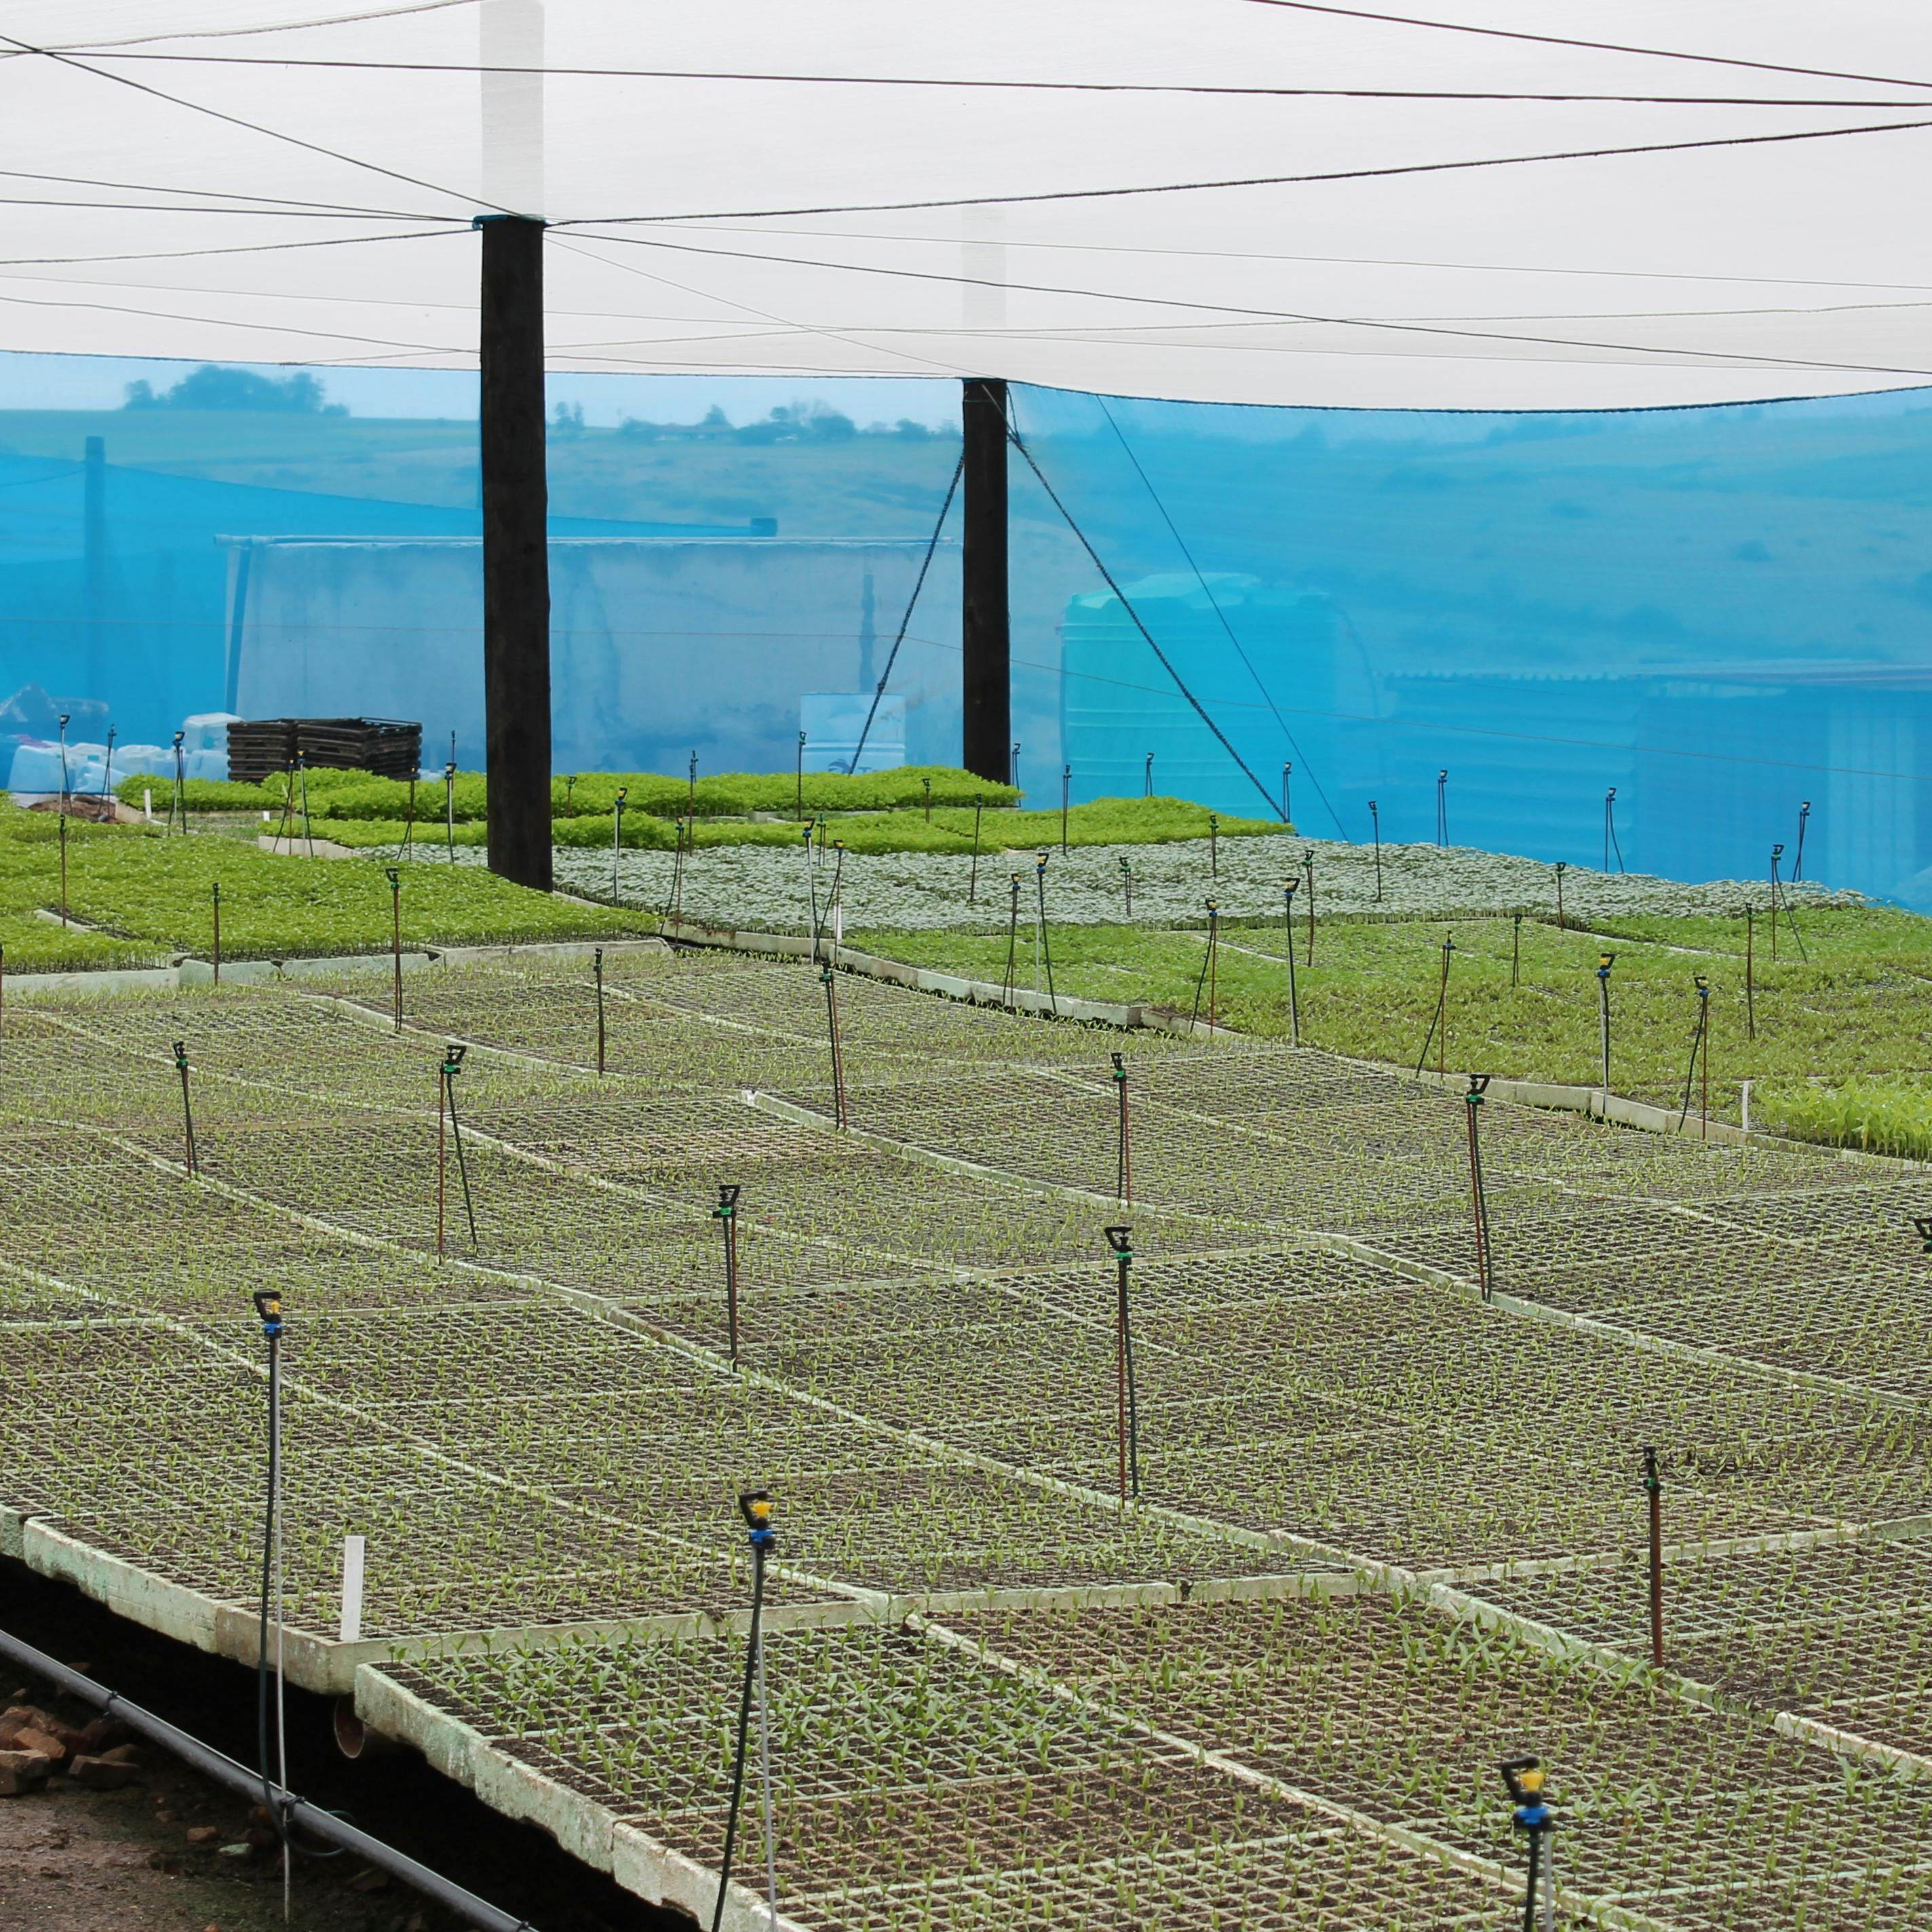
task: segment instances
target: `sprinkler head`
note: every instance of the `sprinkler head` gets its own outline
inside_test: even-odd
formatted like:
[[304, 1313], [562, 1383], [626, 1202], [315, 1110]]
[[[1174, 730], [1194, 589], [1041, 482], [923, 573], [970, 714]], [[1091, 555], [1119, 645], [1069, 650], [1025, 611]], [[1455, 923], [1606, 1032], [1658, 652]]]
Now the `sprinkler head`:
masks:
[[1597, 974], [1600, 981], [1608, 982], [1615, 956], [1613, 952], [1600, 952]]
[[1132, 1252], [1130, 1244], [1131, 1226], [1128, 1225], [1113, 1225], [1105, 1228], [1105, 1234], [1117, 1260], [1125, 1260], [1131, 1258]]
[[448, 1042], [446, 1048], [446, 1055], [442, 1070], [446, 1076], [454, 1076], [460, 1070], [466, 1051], [466, 1045], [458, 1042]]
[[1044, 851], [1036, 854], [1036, 874], [1043, 874], [1048, 864], [1048, 856]]
[[184, 740], [184, 731], [178, 730], [173, 734], [172, 743], [173, 748], [178, 751], [182, 748]]
[[1546, 1821], [1546, 1810], [1542, 1796], [1547, 1775], [1540, 1759], [1532, 1754], [1504, 1761], [1499, 1768], [1511, 1798], [1518, 1808], [1517, 1822], [1532, 1828]]
[[1127, 1077], [1123, 1053], [1114, 1051], [1109, 1055], [1113, 1070], [1112, 1077], [1117, 1081], [1124, 1082]]
[[1780, 842], [1774, 844], [1772, 850], [1772, 857], [1774, 862], [1780, 858], [1784, 850], [1784, 845]]
[[1648, 1492], [1654, 1494], [1660, 1492], [1661, 1484], [1657, 1450], [1654, 1446], [1646, 1444], [1643, 1450], [1645, 1487]]
[[740, 1184], [719, 1184], [718, 1187], [719, 1204], [712, 1211], [713, 1219], [729, 1220], [734, 1216], [741, 1189]]
[[1568, 869], [1567, 862], [1558, 861], [1555, 862], [1553, 869], [1559, 877]]
[[1613, 801], [1616, 795], [1617, 788], [1614, 786], [1610, 786], [1606, 791], [1606, 802]]
[[593, 957], [593, 970], [601, 975], [602, 968], [604, 949], [599, 946], [594, 949]]
[[1700, 1000], [1707, 1000], [1709, 996], [1709, 989], [1707, 978], [1703, 974], [1694, 974], [1694, 984]]
[[444, 776], [446, 782], [452, 782], [456, 776], [457, 768], [454, 760], [446, 762], [444, 770]]
[[1205, 902], [1205, 905], [1211, 921], [1218, 919], [1218, 901], [1210, 898]]
[[737, 1507], [746, 1525], [751, 1544], [758, 1551], [767, 1550], [774, 1545], [776, 1536], [771, 1522], [773, 1508], [768, 1492], [760, 1490], [740, 1494]]
[[1465, 1099], [1472, 1108], [1481, 1105], [1492, 1076], [1472, 1072], [1468, 1075], [1469, 1087]]
[[1912, 1224], [1921, 1239], [1925, 1252], [1932, 1256], [1932, 1216], [1919, 1216], [1912, 1218]]
[[265, 1290], [254, 1292], [251, 1298], [262, 1324], [265, 1335], [270, 1339], [278, 1338], [284, 1330], [280, 1298], [278, 1290]]
[[[388, 867], [385, 868], [386, 876], [393, 891], [399, 892], [400, 882], [399, 868]], [[218, 896], [218, 884], [216, 889]]]
[[1117, 863], [1124, 873], [1130, 872], [1130, 862], [1125, 855], [1117, 855]]
[[63, 713], [59, 715], [58, 722], [59, 728], [64, 731], [70, 722], [70, 714]]
[[1299, 880], [1289, 880], [1283, 887], [1284, 900], [1291, 903], [1299, 885]]
[[1011, 882], [1011, 891], [1016, 898], [1020, 890], [1022, 875], [1016, 872], [1010, 874]]

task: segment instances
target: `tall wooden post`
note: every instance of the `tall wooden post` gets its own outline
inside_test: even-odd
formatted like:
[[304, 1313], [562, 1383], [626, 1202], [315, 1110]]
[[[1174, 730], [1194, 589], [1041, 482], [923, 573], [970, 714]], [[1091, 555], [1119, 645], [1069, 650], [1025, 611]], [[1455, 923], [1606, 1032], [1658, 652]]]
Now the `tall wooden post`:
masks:
[[479, 349], [488, 862], [491, 871], [524, 886], [548, 892], [552, 886], [550, 802], [551, 732], [545, 450], [542, 222], [522, 216], [482, 217]]
[[1006, 384], [999, 379], [974, 378], [963, 384], [962, 764], [974, 775], [994, 782], [1011, 782], [1010, 656], [1008, 558]]

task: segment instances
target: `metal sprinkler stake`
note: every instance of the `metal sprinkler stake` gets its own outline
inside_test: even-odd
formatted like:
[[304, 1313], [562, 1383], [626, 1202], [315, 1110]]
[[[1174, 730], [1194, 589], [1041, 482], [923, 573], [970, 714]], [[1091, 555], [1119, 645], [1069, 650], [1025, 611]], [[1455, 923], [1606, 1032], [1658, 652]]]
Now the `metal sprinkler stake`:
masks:
[[766, 1559], [776, 1543], [770, 1493], [762, 1490], [740, 1494], [737, 1506], [746, 1526], [754, 1567], [753, 1591], [724, 1844], [710, 1932], [720, 1932], [728, 1895], [742, 1802], [752, 1709], [754, 1695], [759, 1708], [767, 1902], [772, 1925], [776, 1925], [775, 1842], [772, 1829], [768, 1710], [766, 1697], [762, 1622]]
[[1745, 910], [1747, 945], [1745, 982], [1747, 1012], [1748, 1037], [1755, 1040], [1754, 999], [1754, 908], [1747, 902]]
[[932, 803], [932, 779], [928, 776], [922, 778], [923, 790], [924, 817], [925, 823], [929, 825], [931, 820]]
[[593, 963], [596, 1009], [596, 1070], [600, 1077], [604, 1073], [606, 1061], [606, 1024], [602, 947], [594, 949]]
[[1018, 908], [1021, 888], [1021, 874], [1016, 872], [1010, 874], [1010, 890], [1009, 947], [1003, 984], [1004, 1002], [1010, 1010], [1016, 1005], [1016, 964]]
[[1286, 826], [1292, 824], [1290, 790], [1292, 765], [1292, 762], [1285, 762], [1282, 767], [1281, 816]]
[[1304, 853], [1304, 868], [1308, 895], [1306, 908], [1306, 964], [1311, 969], [1315, 962], [1316, 915], [1316, 887], [1313, 850], [1309, 848]]
[[1486, 1303], [1493, 1300], [1493, 1286], [1491, 1244], [1478, 1132], [1478, 1116], [1491, 1076], [1471, 1073], [1466, 1098], [1468, 1146], [1472, 1187], [1474, 1228], [1480, 1297]]
[[1504, 1762], [1500, 1768], [1514, 1807], [1514, 1822], [1528, 1838], [1528, 1876], [1522, 1920], [1522, 1932], [1538, 1932], [1538, 1894], [1540, 1878], [1545, 1894], [1542, 1917], [1545, 1932], [1555, 1932], [1555, 1888], [1553, 1864], [1547, 1841], [1556, 1821], [1543, 1796], [1547, 1774], [1538, 1757], [1526, 1756]]
[[1288, 974], [1291, 1010], [1292, 1046], [1297, 1047], [1300, 1044], [1294, 937], [1292, 926], [1292, 902], [1299, 883], [1292, 879], [1283, 886], [1285, 932], [1287, 938], [1286, 958]]
[[802, 730], [798, 733], [796, 795], [796, 812], [800, 820], [804, 818], [802, 790], [803, 761], [808, 736], [806, 732]]
[[621, 787], [617, 789], [614, 800], [613, 886], [612, 896], [614, 908], [620, 904], [620, 861], [621, 850], [621, 824], [627, 798], [628, 788]]
[[1703, 1076], [1700, 1138], [1708, 1139], [1708, 1027], [1709, 989], [1707, 979], [1702, 974], [1694, 975], [1694, 983], [1699, 1001], [1698, 1015], [1694, 1030], [1680, 1114], [1679, 1130], [1681, 1132], [1688, 1122], [1688, 1111], [1692, 1084], [1698, 1071], [1701, 1054]]
[[1215, 1019], [1215, 985], [1218, 938], [1218, 902], [1211, 898], [1205, 902], [1208, 918], [1208, 934], [1202, 970], [1198, 978], [1193, 1006], [1190, 1016], [1190, 1031], [1198, 1022], [1202, 994], [1204, 985], [1208, 991], [1209, 1026], [1212, 1034]]
[[1439, 770], [1436, 782], [1437, 824], [1436, 841], [1438, 848], [1445, 848], [1448, 844], [1446, 800], [1447, 770]]
[[1770, 863], [1770, 958], [1774, 963], [1777, 958], [1778, 915], [1779, 904], [1778, 868], [1784, 848], [1780, 842], [1772, 846]]
[[1117, 855], [1117, 862], [1122, 875], [1124, 897], [1124, 918], [1126, 922], [1131, 922], [1132, 916], [1132, 872], [1130, 861], [1125, 855]]
[[1520, 936], [1523, 914], [1520, 910], [1514, 915], [1513, 926], [1511, 975], [1510, 986], [1513, 990], [1518, 988], [1520, 982]]
[[454, 791], [457, 769], [453, 757], [445, 766], [446, 847], [448, 862], [453, 865], [455, 862], [454, 832]]
[[218, 986], [220, 982], [221, 958], [220, 945], [220, 890], [219, 880], [212, 881], [212, 970], [213, 982]]
[[1370, 800], [1368, 802], [1368, 808], [1371, 816], [1376, 884], [1374, 897], [1375, 902], [1381, 903], [1383, 896], [1382, 873], [1380, 848], [1378, 807], [1376, 800]]
[[1113, 1078], [1118, 1087], [1118, 1156], [1117, 1167], [1117, 1196], [1124, 1208], [1132, 1208], [1131, 1172], [1127, 1072], [1123, 1053], [1115, 1051], [1110, 1054]]
[[742, 1184], [718, 1184], [718, 1204], [712, 1211], [712, 1217], [720, 1222], [723, 1236], [726, 1289], [729, 1358], [735, 1369], [739, 1358], [736, 1220], [736, 1211]]
[[1664, 1662], [1661, 1506], [1662, 1486], [1655, 1447], [1647, 1444], [1644, 1449], [1644, 1485], [1647, 1496], [1648, 1520], [1648, 1596], [1652, 1660], [1654, 1667], [1661, 1670]]
[[1210, 812], [1208, 815], [1209, 838], [1210, 855], [1210, 875], [1218, 881], [1218, 816]]
[[976, 875], [980, 850], [981, 819], [983, 805], [982, 795], [976, 794], [974, 799], [974, 814], [971, 868], [969, 880], [969, 905], [976, 903]]
[[1138, 1453], [1138, 1418], [1130, 1300], [1130, 1274], [1132, 1256], [1130, 1226], [1109, 1226], [1105, 1232], [1117, 1264], [1117, 1414], [1119, 1465], [1119, 1498], [1123, 1504], [1131, 1497], [1138, 1499], [1141, 1488]]
[[1155, 754], [1150, 752], [1145, 754], [1144, 778], [1144, 796], [1150, 798], [1154, 796], [1152, 774]]
[[1568, 862], [1555, 862], [1553, 869], [1555, 876], [1557, 920], [1559, 931], [1567, 930], [1563, 898], [1563, 880]]
[[1802, 800], [1798, 818], [1796, 847], [1792, 878], [1794, 883], [1803, 878], [1804, 852], [1807, 823], [1812, 808], [1810, 800]]
[[393, 968], [392, 1030], [399, 1034], [402, 1028], [403, 990], [400, 939], [400, 896], [401, 885], [400, 868], [391, 867], [384, 868], [392, 893], [392, 964]]
[[1063, 856], [1066, 856], [1068, 849], [1068, 823], [1070, 800], [1070, 782], [1071, 770], [1070, 763], [1064, 764], [1062, 778], [1061, 836], [1060, 842]]
[[184, 755], [184, 731], [177, 730], [173, 735], [172, 747], [175, 764], [175, 777], [166, 830], [172, 832], [178, 814], [182, 832], [185, 834], [188, 830], [185, 800]]
[[1019, 784], [1019, 755], [1022, 748], [1021, 741], [1013, 741], [1010, 746], [1009, 778], [1008, 782], [1014, 789], [1024, 792]]
[[174, 1059], [179, 1077], [183, 1103], [186, 1173], [190, 1178], [199, 1175], [199, 1164], [192, 1114], [190, 1090], [190, 1064], [184, 1041], [178, 1040], [173, 1042]]

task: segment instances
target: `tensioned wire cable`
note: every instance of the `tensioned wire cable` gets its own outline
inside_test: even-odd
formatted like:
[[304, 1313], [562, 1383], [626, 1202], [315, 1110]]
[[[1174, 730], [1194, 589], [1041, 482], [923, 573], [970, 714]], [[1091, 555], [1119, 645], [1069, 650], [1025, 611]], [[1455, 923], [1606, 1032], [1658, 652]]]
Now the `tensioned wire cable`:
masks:
[[1278, 805], [1184, 680], [1154, 636], [1069, 509], [1048, 482], [1015, 424], [1009, 424], [1006, 433], [1012, 446], [1018, 451], [1119, 604], [1173, 681], [1178, 690], [1266, 802], [1270, 817], [1282, 818]]
[[565, 218], [557, 226], [610, 226], [739, 219], [775, 219], [844, 213], [911, 212], [943, 208], [1034, 205], [1246, 188], [1394, 178], [1559, 162], [1814, 141], [1932, 128], [1932, 121], [1911, 120], [1832, 128], [1731, 136], [1306, 172], [1000, 194], [930, 197], [906, 201], [816, 205], [757, 209], [713, 210], [658, 214]]
[[[370, 72], [625, 80], [645, 80], [772, 85], [1112, 94], [1574, 104], [1788, 107], [1916, 108], [1923, 100], [1870, 99], [1856, 97], [1665, 94], [1638, 92], [1291, 86], [1203, 82], [1089, 80], [926, 75], [803, 73], [752, 70], [646, 68], [578, 65], [122, 51], [114, 46], [48, 50], [85, 52], [92, 60]], [[1889, 84], [1906, 86], [1932, 84], [1903, 81]]]
[[904, 638], [963, 473], [964, 455], [963, 447], [951, 478], [881, 676], [878, 681], [849, 767], [851, 774], [857, 776], [859, 761]]
[[1249, 656], [1193, 554], [1102, 396], [1095, 398], [1114, 435], [1195, 577], [1234, 650], [1263, 698], [1288, 746], [1310, 780], [1342, 838], [1352, 843], [1334, 806], [1287, 724], [1267, 686]]
[[[782, 255], [759, 250], [735, 250], [665, 239], [658, 236], [597, 234], [592, 238], [617, 245], [662, 249], [784, 266], [802, 266], [847, 273], [1094, 299], [1103, 302], [1173, 310], [1190, 310], [1253, 320], [1580, 350], [1611, 350], [1651, 357], [1677, 356], [1725, 365], [1820, 370], [1846, 373], [1923, 376], [1932, 374], [1932, 368], [1826, 361], [1657, 344], [1637, 344], [1366, 317], [1271, 310], [1192, 301], [1184, 298], [1034, 284], [928, 270]], [[958, 332], [936, 326], [927, 332], [938, 337]]]
[[1280, 9], [1534, 44], [1780, 73], [1875, 85], [1918, 87], [1932, 87], [1932, 81], [1852, 73], [1760, 61], [1742, 57], [1674, 50], [1538, 33], [1524, 30], [1402, 15], [1327, 4], [1325, 0], [1246, 0], [1246, 3], [1275, 7]]

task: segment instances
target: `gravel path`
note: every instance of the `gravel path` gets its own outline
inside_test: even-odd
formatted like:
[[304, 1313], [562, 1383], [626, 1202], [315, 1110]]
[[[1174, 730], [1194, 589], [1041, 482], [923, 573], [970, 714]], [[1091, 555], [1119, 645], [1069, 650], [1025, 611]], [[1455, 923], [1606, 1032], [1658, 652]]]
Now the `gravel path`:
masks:
[[[1168, 926], [1205, 923], [1206, 900], [1214, 896], [1224, 918], [1279, 918], [1284, 885], [1313, 854], [1316, 914], [1470, 914], [1556, 911], [1556, 872], [1550, 864], [1472, 848], [1407, 844], [1382, 847], [1381, 900], [1370, 848], [1286, 836], [1259, 836], [1219, 841], [1218, 878], [1211, 872], [1207, 842], [1079, 848], [1048, 853], [1046, 888], [1049, 917], [1058, 924], [1116, 924], [1124, 918], [1122, 859], [1131, 866], [1135, 922]], [[976, 899], [969, 899], [970, 860], [950, 854], [846, 855], [842, 886], [845, 927], [1002, 931], [1009, 915], [1012, 874], [1020, 874], [1022, 920], [1036, 903], [1036, 852], [987, 852], [979, 862]], [[693, 920], [748, 929], [806, 931], [809, 923], [803, 850], [749, 846], [703, 848], [685, 861], [681, 910]], [[1564, 910], [1579, 921], [1637, 914], [1732, 914], [1768, 904], [1768, 881], [1684, 883], [1642, 874], [1610, 874], [1572, 866], [1563, 874]], [[673, 856], [655, 850], [625, 851], [619, 864], [624, 904], [663, 910], [671, 887]], [[612, 875], [609, 854], [559, 848], [554, 855], [558, 887], [608, 900]], [[1791, 890], [1808, 905], [1855, 906], [1866, 902], [1857, 892], [1830, 892], [1809, 882]], [[458, 848], [458, 862], [482, 863], [479, 848]], [[818, 876], [821, 900], [832, 874], [829, 856]], [[1305, 884], [1295, 896], [1298, 921], [1307, 905]]]
[[[1556, 874], [1550, 865], [1472, 848], [1385, 844], [1378, 904], [1372, 854], [1360, 847], [1278, 835], [1220, 841], [1218, 878], [1210, 873], [1207, 843], [1078, 848], [1048, 854], [1046, 889], [1049, 916], [1058, 923], [1111, 924], [1124, 918], [1122, 858], [1131, 866], [1135, 921], [1168, 925], [1204, 922], [1206, 899], [1216, 897], [1224, 918], [1280, 916], [1284, 885], [1313, 854], [1316, 914], [1378, 911], [1406, 914], [1556, 910]], [[1036, 902], [1036, 853], [983, 854], [979, 866], [976, 904], [968, 901], [970, 860], [949, 854], [847, 855], [842, 889], [845, 926], [1000, 930], [1008, 917], [1012, 874], [1021, 874], [1022, 919]], [[686, 860], [680, 902], [688, 917], [743, 928], [805, 930], [808, 918], [803, 854], [763, 847], [702, 849]], [[1563, 876], [1564, 908], [1582, 920], [1641, 914], [1733, 914], [1768, 902], [1766, 880], [1689, 884], [1641, 874], [1615, 875], [1571, 866]], [[673, 859], [662, 852], [625, 853], [620, 888], [626, 903], [663, 908], [670, 887]], [[610, 893], [610, 858], [579, 850], [556, 851], [558, 885], [602, 898]], [[1856, 905], [1864, 902], [1857, 892], [1830, 892], [1808, 884], [1797, 889], [1808, 904]], [[821, 898], [831, 875], [829, 859], [819, 875]], [[1294, 902], [1298, 919], [1307, 906], [1304, 884]]]

